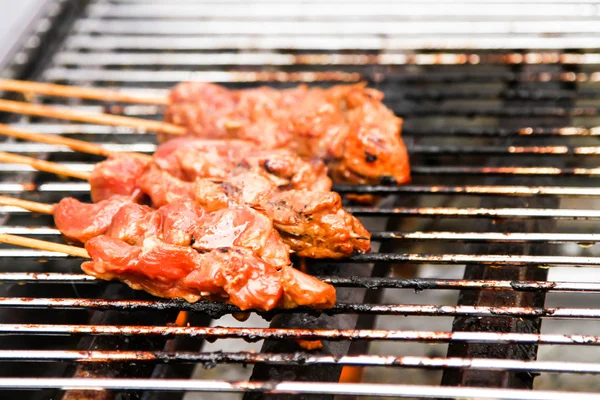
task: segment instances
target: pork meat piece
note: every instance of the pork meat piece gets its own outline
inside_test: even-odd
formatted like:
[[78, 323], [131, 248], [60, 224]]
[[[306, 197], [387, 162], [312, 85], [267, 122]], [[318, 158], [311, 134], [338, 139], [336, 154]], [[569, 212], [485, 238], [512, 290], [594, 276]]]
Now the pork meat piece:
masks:
[[161, 239], [167, 243], [183, 246], [190, 246], [192, 243], [193, 235], [199, 226], [206, 223], [204, 217], [207, 215], [205, 211], [191, 199], [179, 199], [159, 208], [155, 213], [160, 217], [161, 223]]
[[137, 183], [141, 192], [149, 196], [154, 207], [160, 207], [178, 199], [185, 198], [192, 198], [194, 185], [193, 183], [184, 181], [172, 175], [166, 171], [162, 170], [157, 165], [152, 165], [138, 178]]
[[225, 300], [243, 310], [255, 309], [267, 311], [277, 307], [293, 308], [299, 306], [307, 306], [315, 308], [331, 308], [335, 303], [336, 293], [333, 287], [289, 266], [284, 267], [280, 270], [262, 260], [247, 249], [237, 247], [216, 249], [202, 255], [190, 247], [167, 244], [155, 238], [146, 238], [141, 245], [131, 245], [123, 241], [103, 235], [90, 239], [86, 244], [86, 249], [93, 260], [82, 263], [82, 268], [87, 274], [106, 280], [118, 279], [136, 290], [143, 290], [156, 296], [166, 298], [181, 298], [193, 303], [201, 299]]
[[190, 136], [176, 138], [160, 145], [154, 155], [154, 162], [163, 170], [180, 179], [191, 182], [197, 178], [225, 178], [245, 155], [257, 150], [256, 146], [250, 142], [238, 140], [208, 140]]
[[114, 196], [128, 196], [134, 199], [138, 199], [141, 194], [137, 183], [138, 179], [146, 169], [150, 162], [128, 154], [119, 154], [111, 156], [106, 160], [98, 163], [90, 175], [89, 181], [91, 188], [91, 195], [93, 202], [97, 202], [109, 199]]
[[[222, 86], [210, 84], [183, 84], [177, 86], [176, 90], [171, 91], [170, 98], [172, 106], [168, 107], [165, 111], [165, 118], [175, 124], [194, 127], [194, 133], [205, 138], [227, 138], [226, 124], [227, 120], [226, 115], [234, 110], [236, 103], [232, 96], [231, 92]], [[189, 107], [190, 102], [194, 103], [196, 107]]]
[[[190, 302], [195, 302], [202, 298], [201, 290], [190, 287], [184, 283], [184, 278], [198, 268], [202, 270], [204, 257], [190, 247], [186, 247], [166, 244], [154, 238], [148, 238], [144, 240], [142, 245], [131, 245], [123, 241], [102, 235], [89, 240], [85, 246], [92, 260], [82, 264], [82, 269], [88, 274], [104, 280], [118, 279], [136, 290], [143, 290], [156, 296], [166, 298], [182, 298]], [[224, 294], [220, 288], [205, 294], [220, 297]]]
[[193, 248], [201, 252], [206, 252], [221, 248], [239, 247], [251, 250], [266, 262], [279, 269], [286, 265], [290, 265], [288, 246], [282, 241], [278, 232], [274, 229], [272, 221], [262, 214], [248, 207], [240, 206], [229, 208], [206, 214], [203, 218], [201, 223], [193, 233]]
[[278, 269], [256, 256], [248, 249], [233, 247], [231, 248], [219, 248], [204, 255], [203, 267], [192, 271], [184, 280], [185, 285], [203, 292], [211, 292], [217, 288], [220, 288], [227, 293], [230, 302], [243, 310], [253, 309], [268, 310], [275, 308], [281, 301], [283, 293], [282, 284]]
[[290, 189], [322, 191], [330, 191], [332, 184], [328, 174], [327, 168], [321, 160], [315, 159], [305, 161], [294, 152], [286, 149], [280, 149], [278, 150], [263, 150], [254, 151], [245, 156], [241, 161], [240, 166], [250, 169], [259, 168], [272, 175], [285, 180], [277, 185], [282, 189]]
[[300, 190], [278, 190], [275, 184], [263, 174], [248, 172], [242, 172], [219, 184], [202, 180], [196, 182], [194, 195], [197, 202], [208, 209], [212, 210], [229, 207], [233, 204], [245, 204], [259, 211], [272, 220], [283, 241], [299, 256], [314, 258], [345, 258], [355, 253], [364, 253], [370, 251], [370, 234], [356, 218], [343, 209], [341, 198], [337, 193]]
[[331, 174], [336, 182], [361, 183], [367, 184], [380, 182], [387, 183], [405, 183], [411, 181], [408, 152], [399, 135], [402, 120], [397, 117], [379, 101], [368, 101], [369, 96], [364, 96], [368, 98], [362, 102], [351, 108], [347, 111], [348, 131], [347, 136], [337, 153], [335, 149], [331, 150], [335, 157], [335, 167]]
[[356, 218], [343, 209], [340, 196], [334, 192], [292, 191], [273, 193], [266, 201], [261, 204], [265, 214], [269, 216], [285, 242], [300, 256], [315, 258], [341, 258], [349, 256], [355, 253], [365, 253], [370, 251], [370, 234]]
[[79, 242], [84, 243], [93, 237], [103, 234], [108, 230], [116, 213], [123, 207], [132, 203], [132, 198], [123, 196], [114, 196], [106, 200], [101, 200], [100, 202], [91, 204], [87, 203], [83, 203], [73, 198], [63, 198], [54, 208], [53, 213], [56, 226], [63, 235], [72, 240]]
[[318, 159], [305, 161], [295, 153], [287, 149], [265, 150], [260, 150], [251, 142], [239, 140], [207, 140], [194, 137], [181, 137], [169, 141], [159, 146], [154, 156], [154, 162], [159, 168], [184, 181], [193, 181], [199, 178], [211, 179], [215, 181], [224, 180], [235, 168], [260, 169], [279, 179], [278, 184], [281, 188], [298, 189], [331, 190], [331, 181], [327, 175], [327, 169], [324, 163]]
[[[288, 149], [307, 159], [318, 158], [326, 163], [335, 182], [345, 183], [404, 183], [410, 180], [408, 155], [400, 134], [402, 120], [382, 104], [383, 93], [366, 88], [364, 84], [334, 86], [328, 89], [299, 87], [295, 89], [277, 90], [267, 87], [244, 90], [228, 90], [215, 84], [187, 82], [176, 86], [171, 93], [171, 103], [167, 109], [166, 120], [187, 127], [190, 134], [201, 138], [240, 139], [252, 142], [264, 149]], [[214, 101], [210, 96], [217, 92]]]
[[153, 209], [147, 206], [138, 204], [129, 204], [122, 207], [118, 211], [113, 218], [112, 222], [106, 232], [106, 236], [123, 241], [130, 245], [141, 245], [143, 241], [146, 237], [160, 237], [162, 233], [161, 224], [161, 216]]
[[336, 292], [334, 287], [312, 276], [306, 274], [290, 266], [284, 267], [281, 271], [281, 278], [284, 296], [282, 308], [294, 308], [300, 306], [308, 306], [318, 309], [324, 309], [334, 307], [336, 300]]

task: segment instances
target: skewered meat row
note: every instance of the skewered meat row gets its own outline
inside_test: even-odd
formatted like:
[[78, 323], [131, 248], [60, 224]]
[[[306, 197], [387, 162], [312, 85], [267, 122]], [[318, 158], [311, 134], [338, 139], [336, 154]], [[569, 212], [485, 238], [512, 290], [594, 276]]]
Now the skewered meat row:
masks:
[[339, 85], [326, 89], [301, 86], [292, 89], [278, 90], [266, 87], [242, 90], [229, 90], [216, 84], [195, 82], [182, 83], [173, 88], [168, 98], [149, 98], [90, 88], [80, 88], [40, 83], [3, 80], [1, 86], [6, 90], [28, 93], [41, 93], [57, 96], [91, 98], [103, 100], [157, 104], [167, 106], [164, 123], [156, 121], [105, 114], [92, 114], [0, 99], [0, 109], [4, 111], [119, 126], [137, 127], [161, 133], [160, 140], [165, 141], [186, 133], [203, 138], [216, 139], [240, 139], [249, 141], [264, 149], [288, 149], [307, 159], [320, 159], [328, 165], [334, 181], [342, 183], [404, 183], [410, 181], [410, 170], [407, 152], [400, 136], [402, 120], [382, 104], [383, 94], [362, 84]]
[[[284, 240], [298, 255], [316, 258], [336, 258], [348, 256], [354, 252], [368, 252], [370, 248], [370, 235], [357, 219], [343, 209], [340, 196], [336, 193], [328, 191], [332, 184], [326, 174], [326, 169], [320, 161], [306, 162], [287, 150], [262, 151], [244, 142], [214, 141], [181, 138], [160, 146], [152, 162], [131, 156], [116, 156], [98, 164], [90, 176], [93, 201], [97, 202], [117, 195], [133, 197], [137, 202], [147, 195], [156, 208], [181, 198], [191, 198], [206, 209], [214, 211], [237, 205], [247, 205], [260, 211], [273, 220]], [[307, 190], [313, 188], [322, 191]]]
[[[404, 183], [410, 181], [410, 171], [407, 152], [400, 136], [402, 120], [381, 103], [383, 94], [362, 84], [334, 86], [328, 89], [308, 88], [304, 85], [291, 89], [279, 90], [267, 87], [241, 90], [229, 90], [213, 83], [186, 82], [178, 85], [171, 91], [165, 115], [166, 121], [186, 127], [190, 135], [210, 139], [239, 139], [252, 142], [265, 149], [289, 149], [308, 159], [316, 158], [325, 161], [329, 168], [334, 181], [344, 183]], [[173, 135], [159, 135], [162, 141], [173, 139]]]
[[190, 199], [179, 199], [157, 209], [134, 203], [129, 197], [116, 197], [93, 204], [84, 204], [72, 198], [64, 199], [54, 207], [55, 224], [66, 236], [83, 242], [93, 260], [83, 263], [82, 268], [86, 273], [106, 280], [119, 279], [135, 289], [141, 289], [160, 297], [185, 299], [191, 303], [201, 299], [226, 300], [244, 310], [249, 309], [269, 310], [275, 307], [291, 308], [301, 305], [327, 309], [335, 304], [335, 288], [295, 269], [290, 264], [288, 249], [268, 218], [250, 208], [242, 206], [208, 213]]

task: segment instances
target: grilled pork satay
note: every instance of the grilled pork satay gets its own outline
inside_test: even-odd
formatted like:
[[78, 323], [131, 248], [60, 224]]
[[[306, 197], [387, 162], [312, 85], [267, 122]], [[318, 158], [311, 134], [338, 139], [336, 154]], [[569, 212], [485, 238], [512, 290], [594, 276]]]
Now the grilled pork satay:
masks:
[[207, 178], [215, 180], [223, 179], [230, 175], [233, 170], [240, 167], [251, 168], [257, 168], [266, 172], [274, 178], [281, 178], [278, 182], [280, 189], [303, 189], [319, 191], [330, 191], [332, 184], [327, 175], [327, 169], [324, 163], [317, 159], [303, 160], [295, 153], [286, 149], [272, 150], [262, 150], [249, 141], [237, 140], [208, 140], [189, 137], [183, 137], [174, 139], [159, 146], [154, 155], [154, 163], [163, 170], [180, 179], [188, 181], [192, 181], [198, 178]]
[[[271, 159], [265, 158], [264, 154], [242, 162], [217, 184], [211, 179], [197, 179], [193, 181], [185, 181], [160, 168], [157, 164], [133, 156], [117, 155], [96, 165], [88, 180], [91, 186], [92, 198], [98, 204], [87, 206], [90, 212], [95, 207], [102, 209], [116, 198], [124, 197], [130, 201], [142, 201], [145, 196], [149, 197], [154, 208], [164, 206], [178, 199], [192, 199], [210, 211], [225, 209], [235, 205], [250, 205], [272, 219], [285, 241], [297, 255], [315, 258], [339, 258], [348, 256], [355, 252], [362, 253], [370, 250], [370, 236], [358, 221], [342, 208], [340, 196], [332, 192], [303, 190], [299, 191], [283, 189], [295, 185], [302, 187], [312, 183], [316, 186], [327, 187], [329, 181], [327, 177], [297, 169], [301, 172], [291, 177], [286, 176], [296, 164], [288, 156], [281, 158], [281, 152]], [[77, 233], [69, 226], [62, 230], [70, 237], [81, 240], [78, 235], [89, 236], [98, 227], [106, 227], [107, 220], [92, 221], [88, 214], [80, 218], [89, 232]], [[290, 179], [286, 179], [266, 172], [266, 168]], [[75, 200], [63, 200], [65, 209]], [[64, 220], [69, 221], [70, 211], [65, 211]], [[62, 212], [58, 212], [57, 224], [61, 223]]]
[[198, 180], [194, 183], [193, 194], [195, 200], [208, 210], [216, 210], [228, 207], [231, 203], [238, 204], [247, 204], [259, 210], [270, 218], [286, 244], [300, 256], [314, 258], [339, 258], [348, 256], [354, 253], [364, 253], [370, 251], [370, 234], [355, 217], [345, 211], [342, 207], [341, 197], [335, 192], [319, 192], [300, 190], [292, 190], [278, 191], [276, 185], [267, 175], [256, 171], [240, 170], [233, 172], [231, 177], [219, 184], [205, 180]]
[[[326, 162], [335, 181], [345, 183], [370, 183], [389, 182], [404, 183], [410, 181], [410, 174], [407, 151], [400, 137], [401, 120], [381, 103], [383, 96], [381, 92], [365, 88], [363, 84], [351, 85], [339, 85], [328, 89], [300, 87], [292, 89], [280, 90], [264, 87], [256, 89], [232, 90], [210, 83], [187, 82], [179, 84], [171, 91], [170, 100], [165, 113], [165, 121], [186, 127], [190, 134], [203, 138], [236, 139], [251, 141], [265, 149], [288, 148], [307, 158], [317, 158]], [[173, 139], [173, 135], [160, 135], [161, 140]]]
[[235, 169], [229, 177], [218, 183], [207, 179], [198, 179], [192, 182], [186, 182], [176, 178], [154, 166], [148, 169], [138, 182], [142, 191], [147, 194], [155, 205], [167, 204], [179, 198], [192, 198], [204, 208], [210, 211], [223, 210], [238, 204], [248, 205], [258, 210], [271, 219], [284, 240], [297, 255], [315, 258], [337, 258], [346, 257], [355, 252], [363, 253], [370, 251], [370, 235], [358, 220], [342, 208], [340, 195], [333, 192], [317, 192], [302, 190], [279, 190], [277, 180], [262, 171], [242, 168]]
[[[322, 161], [305, 162], [287, 150], [257, 151], [253, 145], [239, 141], [216, 141], [182, 138], [161, 146], [152, 160], [131, 155], [115, 154], [105, 161], [97, 164], [88, 179], [91, 185], [92, 199], [97, 202], [117, 196], [128, 196], [137, 201], [142, 201], [147, 194], [156, 208], [179, 198], [192, 198], [211, 210], [226, 208], [231, 204], [247, 204], [255, 207], [274, 220], [276, 226], [284, 236], [286, 242], [301, 256], [321, 258], [330, 257], [340, 258], [359, 252], [369, 251], [369, 235], [359, 222], [341, 207], [341, 200], [337, 194], [318, 190], [328, 190], [331, 184]], [[197, 179], [201, 184], [206, 176], [212, 181], [221, 181], [222, 190], [216, 190], [188, 179]], [[279, 196], [280, 192], [295, 188], [306, 189], [306, 195], [292, 192]], [[191, 164], [185, 163], [189, 157]]]
[[[159, 132], [161, 142], [186, 133], [205, 138], [230, 138], [248, 140], [265, 149], [287, 148], [307, 158], [317, 158], [326, 162], [335, 181], [345, 183], [404, 183], [410, 181], [410, 171], [406, 149], [400, 137], [401, 120], [382, 104], [383, 94], [362, 84], [334, 86], [328, 89], [299, 87], [293, 89], [279, 90], [266, 87], [242, 90], [228, 90], [221, 86], [209, 83], [188, 82], [179, 84], [172, 90], [168, 99], [161, 99], [159, 104], [167, 105], [165, 114], [166, 122], [150, 121], [143, 119], [117, 116], [109, 114], [92, 114], [38, 105], [0, 100], [0, 109], [4, 111], [105, 124], [136, 127]], [[118, 94], [96, 93], [89, 89], [41, 86], [44, 84], [3, 82], [7, 90], [46, 93], [52, 95], [75, 95], [86, 98], [119, 98], [123, 101], [136, 101], [145, 102], [143, 98]]]
[[[284, 245], [268, 219], [255, 211], [242, 207], [207, 214], [191, 200], [179, 200], [157, 210], [134, 203], [126, 203], [115, 213], [108, 227], [96, 225], [97, 229], [94, 237], [90, 229], [80, 224], [70, 232], [79, 229], [82, 233], [73, 235], [86, 240], [85, 246], [93, 261], [83, 263], [82, 268], [88, 274], [107, 280], [118, 279], [137, 289], [142, 289], [160, 297], [185, 299], [191, 301], [207, 298], [226, 300], [242, 309], [268, 310], [278, 306], [287, 308], [305, 305], [317, 308], [331, 307], [335, 302], [335, 289], [331, 286], [293, 269], [290, 265], [288, 248]], [[73, 200], [62, 212], [70, 211], [74, 217], [95, 211], [104, 218], [115, 209], [109, 206], [92, 208]], [[31, 209], [32, 203], [17, 200], [17, 204]], [[54, 211], [60, 213], [61, 205], [56, 205]], [[64, 228], [67, 221], [63, 220], [59, 229]]]
[[[190, 199], [180, 199], [156, 210], [137, 204], [127, 204], [116, 213], [106, 233], [86, 242], [86, 248], [94, 260], [81, 266], [88, 273], [103, 279], [117, 278], [125, 281], [133, 287], [143, 289], [161, 297], [181, 297], [194, 302], [204, 293], [223, 298], [228, 297], [229, 301], [242, 309], [258, 309], [267, 310], [276, 306], [291, 307], [306, 305], [317, 308], [331, 307], [335, 302], [335, 288], [291, 267], [288, 247], [284, 244], [268, 218], [247, 207], [239, 207], [208, 213]], [[168, 285], [167, 296], [161, 290]], [[145, 276], [138, 280], [140, 269]]]
[[[327, 175], [327, 170], [323, 163], [317, 160], [305, 162], [292, 152], [285, 150], [265, 151], [257, 149], [252, 143], [241, 141], [206, 140], [190, 138], [180, 138], [159, 146], [151, 161], [146, 158], [134, 157], [129, 154], [113, 154], [105, 161], [97, 163], [89, 178], [93, 201], [99, 201], [117, 195], [137, 196], [141, 194], [138, 181], [149, 168], [159, 169], [182, 181], [192, 181], [198, 178], [204, 178], [218, 181], [226, 178], [239, 165], [261, 169], [278, 179], [279, 189], [291, 189], [330, 190], [331, 182]], [[156, 202], [157, 206], [165, 204], [168, 200]], [[178, 191], [175, 187], [171, 191]], [[169, 196], [166, 192], [164, 198]]]

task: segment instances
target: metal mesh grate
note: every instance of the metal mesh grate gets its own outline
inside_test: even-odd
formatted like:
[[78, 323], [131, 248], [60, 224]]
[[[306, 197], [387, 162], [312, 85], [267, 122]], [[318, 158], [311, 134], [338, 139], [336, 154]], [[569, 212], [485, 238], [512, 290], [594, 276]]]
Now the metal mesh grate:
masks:
[[[95, 389], [97, 398], [180, 398], [183, 391], [245, 392], [248, 399], [298, 392], [324, 399], [336, 395], [454, 398], [558, 399], [574, 395], [557, 389], [597, 392], [593, 375], [584, 385], [560, 385], [561, 380], [600, 372], [597, 356], [600, 332], [590, 327], [600, 316], [595, 300], [600, 290], [600, 281], [594, 277], [600, 254], [592, 245], [598, 242], [598, 155], [600, 76], [597, 34], [597, 5], [593, 2], [462, 2], [372, 2], [215, 2], [103, 1], [91, 1], [48, 64], [40, 65], [41, 79], [61, 83], [163, 93], [178, 80], [209, 80], [237, 88], [267, 84], [281, 88], [304, 82], [320, 85], [365, 80], [386, 93], [385, 103], [405, 119], [404, 138], [411, 154], [414, 182], [404, 186], [335, 186], [340, 193], [375, 193], [388, 195], [378, 207], [347, 206], [370, 227], [378, 251], [347, 260], [309, 265], [310, 270], [339, 288], [339, 304], [325, 314], [303, 309], [262, 314], [271, 320], [271, 328], [211, 326], [211, 319], [239, 312], [233, 306], [201, 302], [196, 304], [152, 298], [115, 283], [100, 282], [79, 272], [79, 261], [55, 253], [0, 247], [0, 334], [6, 335], [0, 348], [0, 387], [7, 395], [35, 399], [96, 398], [82, 389]], [[89, 184], [36, 173], [24, 166], [1, 165], [0, 192], [51, 203], [69, 194], [87, 200]], [[131, 129], [60, 123], [20, 117], [15, 126], [107, 144], [116, 149], [151, 153], [155, 148], [154, 137]], [[60, 240], [50, 218], [4, 206], [2, 232]], [[35, 154], [87, 171], [100, 159], [55, 146], [8, 141], [0, 143], [0, 151]], [[93, 110], [160, 119], [161, 108], [41, 98], [35, 100]], [[256, 365], [249, 380], [230, 382], [209, 377], [187, 380], [195, 363], [209, 367], [224, 364]], [[201, 352], [202, 343], [230, 338], [264, 342], [261, 352]], [[338, 383], [342, 366], [366, 366], [365, 383]], [[407, 369], [444, 371], [408, 385], [400, 376]], [[293, 340], [326, 340], [323, 354], [300, 351]], [[190, 326], [173, 326], [178, 311], [191, 311]], [[528, 391], [539, 373], [541, 381], [555, 372], [561, 378]], [[417, 343], [439, 344], [431, 353]], [[65, 10], [72, 4], [59, 2]]]

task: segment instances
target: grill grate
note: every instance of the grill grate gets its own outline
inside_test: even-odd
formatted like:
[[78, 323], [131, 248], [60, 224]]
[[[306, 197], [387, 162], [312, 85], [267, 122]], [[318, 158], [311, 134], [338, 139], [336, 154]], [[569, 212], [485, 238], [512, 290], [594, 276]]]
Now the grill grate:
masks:
[[[45, 81], [164, 94], [171, 85], [181, 80], [209, 80], [237, 89], [265, 84], [283, 88], [303, 82], [320, 85], [365, 80], [386, 93], [386, 103], [405, 119], [404, 137], [410, 151], [415, 181], [405, 186], [335, 185], [340, 193], [374, 193], [388, 196], [377, 208], [349, 204], [348, 209], [363, 219], [373, 233], [376, 252], [342, 261], [308, 265], [309, 270], [338, 288], [339, 304], [327, 313], [303, 309], [260, 313], [271, 322], [269, 327], [249, 321], [242, 327], [233, 327], [230, 315], [239, 312], [234, 306], [201, 302], [195, 304], [157, 299], [81, 274], [78, 260], [54, 253], [0, 246], [0, 335], [6, 335], [0, 348], [0, 391], [9, 398], [48, 399], [99, 398], [182, 399], [182, 392], [246, 392], [246, 399], [302, 393], [306, 398], [329, 399], [335, 394], [419, 398], [496, 398], [513, 399], [596, 398], [600, 331], [591, 327], [600, 317], [594, 299], [600, 288], [594, 267], [600, 266], [599, 237], [594, 228], [600, 216], [596, 135], [600, 135], [600, 56], [597, 40], [597, 6], [592, 2], [496, 2], [492, 3], [431, 1], [397, 5], [387, 2], [269, 2], [199, 2], [179, 0], [166, 6], [157, 0], [94, 0], [68, 30], [64, 15], [74, 14], [71, 2], [57, 1], [63, 12], [45, 24], [64, 24], [66, 39], [50, 52], [51, 62], [28, 63], [29, 51], [43, 47], [40, 35], [31, 39], [17, 59], [13, 72], [25, 66]], [[21, 117], [12, 121], [16, 127], [103, 143], [113, 149], [151, 153], [157, 147], [153, 137], [135, 129], [76, 124]], [[0, 192], [51, 203], [67, 195], [88, 199], [89, 184], [36, 173], [24, 166], [0, 165]], [[14, 207], [0, 207], [4, 223], [0, 232], [61, 240], [49, 217], [34, 215]], [[0, 151], [37, 154], [87, 172], [100, 158], [71, 152], [59, 146], [9, 141], [0, 143]], [[113, 104], [39, 97], [38, 102], [159, 119], [160, 107]], [[228, 364], [253, 365], [236, 383], [199, 369], [193, 380], [188, 379], [195, 364], [208, 368]], [[206, 342], [227, 343], [223, 340], [264, 341], [261, 351], [206, 351]], [[365, 383], [338, 383], [342, 366], [365, 366]], [[299, 351], [296, 340], [324, 340], [324, 352]], [[173, 326], [178, 311], [190, 311], [190, 326]]]

